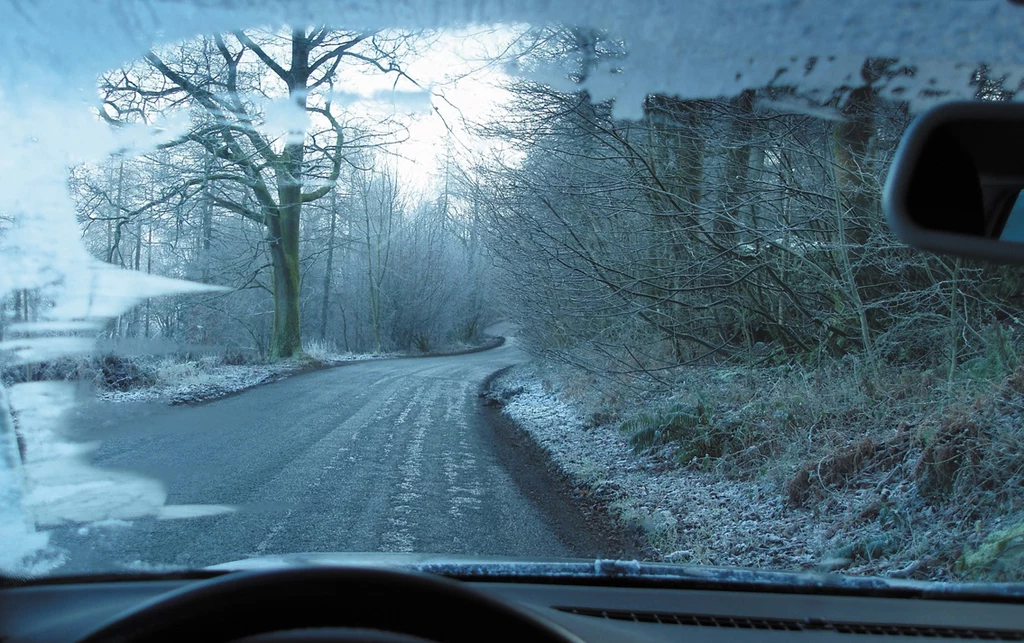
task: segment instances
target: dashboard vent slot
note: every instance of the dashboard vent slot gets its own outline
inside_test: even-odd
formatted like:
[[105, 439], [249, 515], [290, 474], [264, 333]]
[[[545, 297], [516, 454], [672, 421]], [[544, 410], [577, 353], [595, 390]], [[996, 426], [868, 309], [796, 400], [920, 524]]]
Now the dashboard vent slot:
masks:
[[846, 634], [932, 638], [956, 638], [966, 640], [1024, 641], [1024, 631], [980, 628], [850, 622], [815, 619], [802, 620], [796, 619], [743, 617], [701, 614], [606, 610], [593, 608], [557, 607], [553, 608], [566, 613], [623, 621], [738, 629], [788, 631], [825, 631]]

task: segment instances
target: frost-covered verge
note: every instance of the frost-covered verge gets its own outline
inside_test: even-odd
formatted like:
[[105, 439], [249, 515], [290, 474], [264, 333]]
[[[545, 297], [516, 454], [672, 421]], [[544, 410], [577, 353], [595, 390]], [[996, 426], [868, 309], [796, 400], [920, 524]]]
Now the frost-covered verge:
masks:
[[[654, 402], [638, 415], [644, 421], [611, 419], [584, 410], [587, 404], [550, 384], [550, 376], [527, 364], [501, 374], [492, 382], [488, 395], [504, 404], [504, 413], [528, 433], [575, 482], [579, 494], [602, 503], [617, 520], [634, 529], [651, 560], [762, 568], [836, 571], [841, 573], [940, 580], [1019, 580], [1024, 572], [1024, 455], [1024, 415], [1020, 401], [1024, 393], [1024, 370], [1011, 375], [1002, 383], [957, 399], [948, 393], [941, 404], [926, 405], [903, 389], [893, 399], [868, 405], [855, 398], [825, 405], [806, 384], [799, 400], [785, 382], [776, 381], [763, 400], [749, 391], [769, 389], [764, 380], [748, 381], [743, 404], [724, 404], [731, 392], [711, 371], [704, 373], [701, 393], [708, 401], [692, 424], [666, 422]], [[657, 432], [638, 444], [636, 428], [646, 422], [673, 436], [671, 443], [659, 442]], [[713, 435], [715, 425], [735, 432], [741, 424], [748, 433], [731, 444]], [[746, 411], [774, 397], [791, 400], [789, 410], [771, 405], [760, 415]], [[934, 384], [926, 381], [919, 386], [930, 401], [935, 398]], [[820, 388], [842, 391], [842, 385], [826, 378]], [[695, 443], [711, 452], [700, 457], [689, 455]]]
[[151, 372], [151, 377], [140, 386], [130, 387], [125, 390], [108, 390], [100, 388], [97, 393], [98, 400], [113, 402], [163, 402], [171, 404], [190, 404], [215, 399], [259, 385], [277, 381], [301, 372], [357, 361], [393, 358], [388, 354], [336, 354], [312, 358], [304, 358], [271, 363], [225, 364], [216, 356], [207, 357], [194, 360], [169, 359], [156, 362], [142, 362], [142, 370]]
[[[494, 348], [504, 343], [504, 337], [490, 337], [479, 343], [453, 345], [425, 353], [361, 353], [339, 352], [329, 345], [314, 342], [307, 346], [302, 357], [276, 362], [267, 362], [237, 354], [175, 355], [156, 357], [124, 357], [104, 356], [81, 360], [68, 360], [50, 364], [44, 372], [37, 370], [31, 379], [73, 379], [90, 381], [99, 400], [109, 402], [157, 402], [175, 405], [197, 403], [216, 399], [260, 385], [280, 380], [300, 373], [362, 361], [417, 357], [432, 357], [465, 354]], [[27, 374], [18, 373], [23, 380]]]
[[360, 361], [397, 358], [403, 355], [389, 353], [371, 354], [331, 353], [320, 350], [313, 350], [298, 358], [270, 363], [251, 356], [230, 353], [192, 354], [170, 354], [155, 356], [127, 356], [110, 354], [87, 357], [59, 359], [29, 366], [10, 366], [0, 370], [0, 378], [5, 386], [34, 381], [74, 381], [89, 385], [98, 400], [108, 402], [158, 402], [172, 404], [195, 403], [214, 399], [303, 372]]
[[580, 411], [565, 399], [546, 389], [542, 378], [530, 366], [519, 366], [504, 373], [493, 380], [489, 394], [504, 402], [504, 413], [529, 434], [576, 483], [579, 494], [598, 500], [618, 519], [635, 530], [653, 559], [699, 564], [775, 568], [806, 568], [819, 562], [816, 555], [824, 538], [824, 529], [808, 520], [808, 512], [787, 510], [784, 499], [764, 483], [730, 481], [710, 473], [683, 469], [662, 453], [635, 454], [626, 437], [614, 425], [587, 426]]
[[478, 344], [460, 344], [425, 353], [340, 353], [315, 344], [307, 347], [303, 357], [279, 362], [240, 364], [225, 364], [220, 356], [210, 356], [196, 360], [166, 360], [151, 366], [153, 384], [127, 390], [101, 390], [97, 397], [103, 401], [124, 402], [160, 401], [172, 404], [188, 404], [212, 400], [256, 386], [280, 380], [295, 374], [362, 361], [393, 359], [409, 357], [432, 357], [465, 354], [494, 348], [504, 343], [505, 337], [492, 337]]

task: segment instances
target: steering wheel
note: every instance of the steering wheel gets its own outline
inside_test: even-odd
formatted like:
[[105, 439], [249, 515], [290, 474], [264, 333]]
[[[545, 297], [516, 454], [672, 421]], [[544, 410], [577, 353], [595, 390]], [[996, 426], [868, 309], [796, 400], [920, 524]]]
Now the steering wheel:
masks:
[[253, 642], [313, 641], [398, 643], [412, 641], [474, 641], [495, 636], [503, 639], [558, 643], [580, 643], [577, 637], [540, 617], [470, 589], [456, 581], [421, 573], [379, 569], [347, 567], [317, 567], [266, 571], [237, 572], [193, 584], [155, 598], [120, 615], [83, 639], [80, 643], [133, 643], [165, 641], [202, 640], [225, 642], [251, 638]]

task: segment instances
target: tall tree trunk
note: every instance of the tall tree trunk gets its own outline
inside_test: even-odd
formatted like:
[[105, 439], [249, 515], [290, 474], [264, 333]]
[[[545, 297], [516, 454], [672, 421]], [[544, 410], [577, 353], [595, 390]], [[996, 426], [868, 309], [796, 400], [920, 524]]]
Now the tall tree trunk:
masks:
[[[379, 283], [375, 277], [373, 258], [373, 253], [371, 247], [371, 240], [368, 233], [367, 238], [368, 272], [369, 284], [369, 300], [372, 323], [374, 350], [379, 353], [381, 349], [380, 324], [380, 302]], [[367, 217], [367, 223], [369, 226], [369, 217]]]
[[[730, 102], [731, 135], [726, 146], [723, 183], [721, 195], [722, 209], [716, 213], [713, 223], [719, 242], [726, 247], [738, 249], [742, 242], [744, 202], [751, 193], [749, 181], [752, 150], [754, 90], [746, 90]], [[731, 305], [716, 307], [714, 313], [716, 320], [715, 326], [722, 331], [722, 340], [727, 340], [728, 336], [738, 331], [748, 338], [752, 337], [753, 330], [749, 326], [750, 318]], [[727, 285], [735, 272], [746, 269], [741, 257], [728, 273], [720, 275], [716, 280], [725, 293], [732, 289]], [[750, 283], [745, 279], [742, 288], [746, 290]]]
[[[131, 262], [132, 268], [136, 271], [140, 271], [141, 267], [142, 239], [142, 222], [140, 217], [136, 222], [135, 237], [135, 246]], [[128, 325], [128, 335], [134, 337], [138, 337], [140, 328], [142, 324], [142, 312], [141, 307], [135, 306], [131, 312]]]
[[[273, 278], [274, 323], [270, 354], [272, 359], [281, 359], [301, 354], [300, 285], [299, 237], [302, 203], [302, 177], [305, 148], [303, 131], [290, 132], [282, 156], [282, 161], [278, 177], [278, 190], [279, 202], [276, 215], [268, 218]], [[307, 108], [307, 82], [309, 74], [309, 41], [303, 28], [292, 32], [289, 98], [303, 114]]]
[[[147, 248], [147, 274], [152, 274], [152, 254], [153, 232], [153, 223], [151, 219], [148, 227]], [[144, 336], [147, 340], [151, 335], [151, 324], [152, 302], [152, 298], [147, 298], [146, 302], [145, 323]]]
[[868, 153], [871, 140], [875, 132], [875, 90], [868, 86], [853, 89], [842, 111], [844, 118], [835, 125], [833, 132], [833, 145], [835, 164], [835, 177], [842, 202], [841, 206], [849, 212], [844, 242], [859, 247], [867, 241], [869, 233], [869, 222], [875, 214], [875, 194], [867, 183], [869, 176], [869, 162]]
[[351, 352], [349, 337], [349, 334], [346, 310], [344, 306], [339, 306], [340, 314], [340, 318], [342, 325], [342, 330], [343, 344], [345, 352]]
[[281, 207], [281, 216], [269, 225], [271, 240], [269, 244], [269, 250], [271, 257], [273, 280], [273, 305], [274, 317], [270, 353], [271, 359], [279, 359], [291, 357], [301, 352], [300, 316], [299, 312], [299, 284], [298, 223], [297, 212], [293, 212], [291, 217], [286, 216], [287, 210], [298, 210], [298, 207]]
[[330, 295], [331, 281], [333, 268], [334, 248], [336, 229], [337, 203], [337, 195], [336, 191], [332, 191], [330, 206], [330, 226], [327, 257], [323, 288], [323, 294], [321, 312], [320, 341], [325, 341], [327, 332]]
[[[122, 218], [124, 209], [124, 162], [122, 158], [119, 164], [117, 190], [115, 199], [117, 218], [113, 223], [113, 238], [111, 241], [108, 227], [108, 238], [107, 263], [113, 264], [115, 255], [120, 256], [120, 243], [123, 225], [127, 223], [126, 219]], [[120, 261], [122, 267], [124, 267], [123, 256]]]
[[836, 186], [838, 247], [841, 272], [849, 282], [850, 300], [856, 310], [863, 348], [869, 360], [873, 363], [872, 330], [871, 317], [863, 302], [872, 300], [876, 295], [879, 272], [876, 267], [863, 265], [866, 244], [869, 240], [872, 223], [878, 219], [878, 194], [872, 182], [870, 148], [877, 129], [876, 118], [878, 99], [877, 91], [872, 85], [880, 79], [889, 62], [883, 59], [869, 59], [863, 64], [862, 75], [865, 84], [852, 90], [840, 110], [844, 118], [833, 127], [834, 182]]
[[[212, 264], [210, 254], [212, 235], [213, 207], [213, 200], [210, 194], [210, 183], [207, 179], [203, 184], [203, 200], [201, 221], [200, 256], [201, 267], [200, 272], [200, 281], [208, 284], [211, 280], [210, 269]], [[204, 171], [208, 177], [213, 171], [212, 159], [206, 158]]]
[[[733, 108], [732, 139], [727, 147], [722, 199], [724, 211], [716, 218], [715, 227], [719, 235], [727, 234], [732, 235], [740, 226], [744, 199], [749, 193], [749, 185], [751, 158], [751, 148], [754, 90], [746, 90], [731, 102]], [[729, 242], [739, 241], [730, 237]]]
[[648, 160], [651, 184], [645, 195], [652, 212], [656, 238], [652, 240], [650, 264], [653, 268], [652, 283], [662, 286], [652, 288], [652, 294], [667, 301], [661, 307], [663, 313], [658, 320], [658, 330], [670, 340], [674, 359], [680, 363], [688, 358], [683, 338], [690, 330], [692, 320], [688, 318], [688, 311], [671, 298], [683, 285], [683, 278], [675, 268], [692, 260], [694, 237], [699, 226], [698, 210], [703, 194], [703, 186], [706, 143], [700, 129], [703, 123], [703, 110], [700, 103], [659, 95], [651, 95], [644, 104], [648, 130]]

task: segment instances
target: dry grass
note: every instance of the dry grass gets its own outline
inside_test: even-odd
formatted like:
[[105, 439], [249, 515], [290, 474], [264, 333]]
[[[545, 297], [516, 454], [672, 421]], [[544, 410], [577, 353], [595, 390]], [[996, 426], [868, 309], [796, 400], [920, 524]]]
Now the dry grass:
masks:
[[304, 342], [303, 349], [303, 353], [310, 358], [321, 361], [325, 361], [341, 353], [338, 348], [335, 342], [331, 340], [324, 340], [314, 339]]
[[[769, 490], [794, 512], [809, 514], [821, 536], [816, 557], [824, 567], [851, 573], [939, 579], [1024, 579], [1024, 552], [1024, 532], [1024, 367], [1008, 371], [975, 362], [949, 379], [930, 369], [886, 368], [869, 378], [856, 362], [846, 360], [811, 368], [792, 366], [761, 368], [694, 368], [677, 371], [671, 389], [659, 396], [577, 376], [562, 390], [587, 392], [574, 398], [593, 425], [609, 424], [622, 430], [639, 458], [666, 460], [666, 465], [711, 475], [710, 480], [748, 481]], [[659, 541], [657, 549], [694, 550], [693, 542], [665, 543], [666, 529], [651, 536]]]

